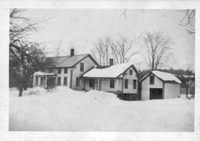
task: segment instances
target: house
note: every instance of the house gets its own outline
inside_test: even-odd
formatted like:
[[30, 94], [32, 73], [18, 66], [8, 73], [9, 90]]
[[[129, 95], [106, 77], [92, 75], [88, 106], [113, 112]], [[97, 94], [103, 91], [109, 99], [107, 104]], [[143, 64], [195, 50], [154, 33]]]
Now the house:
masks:
[[181, 82], [178, 78], [173, 75], [169, 73], [158, 71], [154, 70], [156, 71], [152, 71], [145, 76], [140, 80], [141, 84], [141, 100], [157, 99], [161, 99], [176, 98], [180, 96], [180, 86]]
[[138, 93], [138, 73], [136, 69], [133, 64], [121, 64], [113, 65], [113, 61], [114, 60], [110, 59], [110, 66], [106, 67], [95, 67], [84, 74], [83, 74], [82, 78], [84, 81], [84, 88], [86, 91], [94, 89], [104, 91], [115, 93], [121, 98], [124, 99], [140, 99], [140, 97]]
[[90, 54], [86, 54], [74, 55], [74, 49], [71, 49], [70, 55], [69, 56], [65, 56], [53, 57], [48, 58], [54, 65], [48, 68], [45, 68], [44, 72], [35, 72], [33, 75], [33, 86], [40, 86], [44, 88], [48, 88], [56, 86], [67, 86], [73, 89], [77, 90], [81, 90], [84, 88], [84, 84], [82, 80], [78, 78], [83, 74], [95, 66], [98, 66], [98, 64]]

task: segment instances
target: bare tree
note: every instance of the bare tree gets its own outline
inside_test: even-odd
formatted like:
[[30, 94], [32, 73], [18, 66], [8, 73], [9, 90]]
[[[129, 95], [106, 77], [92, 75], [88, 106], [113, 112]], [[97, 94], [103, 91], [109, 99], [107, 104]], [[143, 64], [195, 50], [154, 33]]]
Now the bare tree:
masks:
[[[13, 73], [17, 75], [18, 80], [19, 96], [22, 96], [23, 89], [27, 87], [25, 85], [27, 82], [27, 75], [30, 70], [34, 65], [29, 65], [36, 61], [36, 65], [40, 62], [38, 57], [40, 57], [40, 56], [36, 54], [42, 51], [36, 48], [40, 46], [39, 45], [26, 40], [27, 35], [38, 30], [39, 28], [39, 23], [41, 22], [36, 22], [30, 19], [25, 16], [23, 16], [25, 10], [19, 9], [11, 9], [10, 12], [9, 16], [10, 20], [9, 39], [10, 62], [12, 64], [10, 67], [10, 72], [15, 71]], [[12, 63], [14, 59], [15, 63]], [[31, 48], [29, 47], [32, 46]], [[37, 52], [35, 53], [32, 52]], [[42, 56], [44, 55], [43, 53]]]
[[194, 26], [195, 22], [195, 16], [196, 10], [194, 9], [187, 9], [185, 10], [179, 10], [184, 13], [184, 15], [180, 22], [180, 25], [186, 27], [185, 29], [188, 33], [189, 34], [195, 34], [195, 30], [193, 29], [188, 29]]
[[134, 48], [137, 43], [138, 43], [139, 39], [140, 38], [136, 38], [133, 40], [127, 40], [127, 39], [123, 37], [118, 40], [116, 41], [111, 41], [109, 42], [112, 52], [113, 56], [116, 61], [117, 64], [125, 63], [129, 62], [129, 61], [132, 57], [138, 53]]
[[138, 53], [134, 48], [135, 46], [138, 42], [139, 38], [135, 38], [134, 40], [129, 40], [123, 37], [119, 38], [120, 39], [114, 40], [108, 37], [104, 39], [99, 39], [97, 43], [95, 43], [95, 47], [96, 48], [92, 49], [92, 55], [93, 55], [95, 59], [97, 59], [100, 65], [109, 65], [109, 58], [113, 57], [115, 61], [116, 64], [127, 63], [132, 57]]
[[62, 41], [60, 41], [54, 51], [56, 57], [57, 55], [57, 57], [60, 56], [61, 50]]
[[109, 59], [111, 56], [111, 51], [110, 44], [109, 44], [111, 39], [107, 37], [104, 39], [98, 39], [98, 40], [95, 44], [94, 42], [94, 47], [91, 52], [94, 58], [98, 61], [100, 65], [109, 65]]
[[147, 52], [147, 56], [145, 57], [144, 57], [148, 67], [149, 67], [150, 70], [154, 70], [159, 69], [166, 65], [167, 61], [169, 60], [171, 55], [172, 55], [171, 50], [171, 46], [172, 44], [170, 38], [162, 35], [161, 33], [147, 33], [145, 38], [144, 36], [145, 51]]

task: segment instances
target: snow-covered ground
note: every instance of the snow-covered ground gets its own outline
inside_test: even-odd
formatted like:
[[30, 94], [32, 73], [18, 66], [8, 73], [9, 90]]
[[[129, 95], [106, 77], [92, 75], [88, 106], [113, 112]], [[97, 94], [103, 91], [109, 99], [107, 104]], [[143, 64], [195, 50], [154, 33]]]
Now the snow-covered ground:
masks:
[[194, 131], [194, 100], [188, 100], [184, 98], [171, 99], [167, 100], [134, 101], [123, 101], [117, 98], [115, 94], [93, 90], [88, 92], [76, 91], [72, 90], [67, 87], [58, 87], [50, 92], [38, 87], [25, 91], [23, 97], [18, 97], [18, 91], [14, 88], [10, 93], [9, 124], [10, 130], [19, 131], [149, 131], [153, 132], [160, 131]]

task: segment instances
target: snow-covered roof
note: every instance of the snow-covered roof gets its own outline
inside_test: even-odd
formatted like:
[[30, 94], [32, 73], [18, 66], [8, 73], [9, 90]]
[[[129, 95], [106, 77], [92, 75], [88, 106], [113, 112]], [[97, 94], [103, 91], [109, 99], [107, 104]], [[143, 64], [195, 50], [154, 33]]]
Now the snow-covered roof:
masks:
[[89, 57], [97, 66], [98, 64], [93, 58], [90, 54], [78, 54], [80, 55], [66, 56], [50, 57], [47, 59], [51, 62], [52, 62], [54, 67], [72, 67], [82, 60], [86, 58], [87, 57]]
[[98, 78], [115, 78], [117, 77], [130, 67], [133, 65], [131, 64], [128, 63], [124, 64], [119, 64], [111, 66], [107, 68], [94, 68], [89, 71], [83, 75], [83, 77]]
[[36, 72], [32, 75], [45, 76], [49, 76], [56, 75], [54, 73], [50, 73], [38, 71], [39, 72]]
[[181, 81], [174, 75], [170, 73], [163, 72], [154, 70], [154, 71], [151, 72], [142, 78], [141, 81], [143, 81], [148, 75], [152, 73], [153, 74], [159, 78], [164, 81], [169, 81], [179, 83], [181, 83]]

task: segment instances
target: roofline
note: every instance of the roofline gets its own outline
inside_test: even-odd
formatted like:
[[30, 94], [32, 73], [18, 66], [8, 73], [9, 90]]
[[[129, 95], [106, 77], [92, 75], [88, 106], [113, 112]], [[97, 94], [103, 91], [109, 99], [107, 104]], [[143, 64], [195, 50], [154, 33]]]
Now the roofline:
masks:
[[131, 65], [127, 68], [127, 69], [117, 76], [117, 78], [122, 74], [127, 71], [131, 66], [133, 69], [136, 73], [137, 78], [139, 78], [139, 74], [137, 70], [133, 64]]
[[173, 83], [182, 84], [175, 81], [166, 80], [166, 81], [159, 77], [153, 73], [151, 72], [153, 71], [150, 72], [141, 79], [140, 82], [141, 82], [147, 78], [150, 74], [152, 74], [162, 81], [162, 82], [166, 82]]
[[76, 65], [82, 61], [86, 58], [88, 57], [96, 64], [94, 65], [98, 65], [99, 67], [99, 65], [93, 57], [89, 54], [86, 55], [86, 56], [73, 65], [72, 67], [76, 67], [74, 66]]

